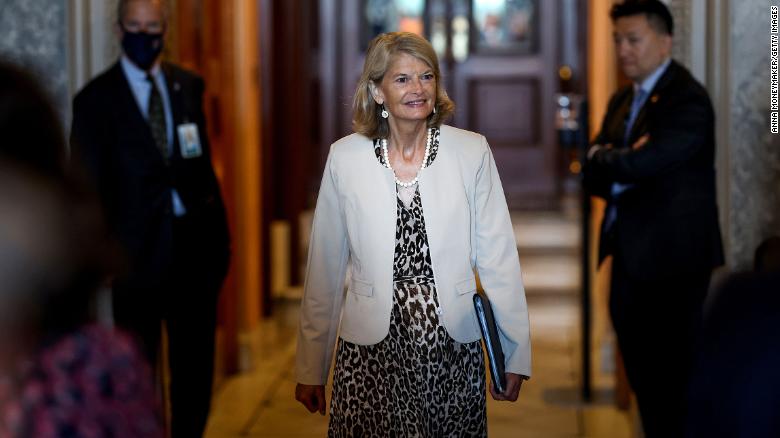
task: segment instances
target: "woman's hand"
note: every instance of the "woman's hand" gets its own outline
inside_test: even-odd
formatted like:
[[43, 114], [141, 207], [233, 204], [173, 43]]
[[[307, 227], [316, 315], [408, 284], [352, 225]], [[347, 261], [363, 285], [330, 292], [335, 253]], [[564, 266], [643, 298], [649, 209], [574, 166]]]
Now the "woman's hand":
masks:
[[495, 401], [508, 401], [513, 402], [517, 400], [518, 398], [522, 383], [525, 377], [517, 374], [507, 372], [505, 373], [506, 379], [506, 387], [504, 393], [497, 393], [491, 380], [489, 388], [491, 395]]
[[300, 402], [312, 413], [319, 411], [320, 415], [325, 415], [326, 404], [325, 391], [324, 385], [307, 385], [298, 383], [296, 387], [295, 394], [296, 400]]

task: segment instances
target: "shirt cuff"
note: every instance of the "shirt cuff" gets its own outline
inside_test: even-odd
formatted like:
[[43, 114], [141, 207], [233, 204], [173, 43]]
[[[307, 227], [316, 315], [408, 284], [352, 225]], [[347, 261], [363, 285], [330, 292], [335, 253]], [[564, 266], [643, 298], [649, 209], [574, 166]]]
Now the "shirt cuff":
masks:
[[595, 144], [588, 150], [587, 155], [587, 160], [591, 160], [596, 153], [600, 150], [603, 149], [603, 145]]

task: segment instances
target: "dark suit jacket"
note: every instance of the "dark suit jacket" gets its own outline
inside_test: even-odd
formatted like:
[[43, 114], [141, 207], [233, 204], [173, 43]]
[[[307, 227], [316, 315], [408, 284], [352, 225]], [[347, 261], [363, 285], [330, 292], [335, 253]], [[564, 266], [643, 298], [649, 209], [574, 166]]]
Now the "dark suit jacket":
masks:
[[780, 378], [778, 371], [780, 367], [780, 295], [780, 273], [733, 273], [714, 293], [709, 310], [705, 316], [703, 330], [698, 345], [698, 358], [693, 372], [689, 393], [686, 437], [729, 437], [752, 438], [780, 436]]
[[[94, 184], [102, 201], [108, 223], [126, 252], [130, 263], [130, 274], [124, 279], [134, 287], [151, 288], [157, 286], [166, 268], [171, 265], [174, 219], [170, 188], [176, 189], [187, 211], [186, 217], [203, 249], [203, 266], [209, 266], [209, 276], [221, 283], [227, 268], [229, 253], [229, 241], [224, 206], [211, 161], [202, 103], [204, 83], [198, 76], [170, 64], [163, 64], [174, 123], [172, 156], [167, 166], [153, 139], [151, 131], [138, 106], [120, 64], [116, 64], [91, 81], [74, 99], [71, 140], [74, 163], [81, 164]], [[199, 157], [185, 159], [181, 157], [176, 126], [184, 123], [197, 123], [203, 154]]]
[[[723, 262], [721, 242], [717, 213], [714, 164], [715, 147], [713, 110], [707, 92], [684, 67], [672, 61], [640, 111], [625, 145], [624, 132], [633, 96], [633, 86], [621, 89], [611, 99], [601, 129], [594, 143], [613, 146], [609, 149], [601, 149], [585, 164], [585, 184], [592, 194], [602, 197], [617, 207], [617, 219], [609, 234], [602, 231], [600, 246], [600, 259], [611, 253], [620, 257], [632, 278], [658, 278], [692, 272], [706, 272]], [[613, 181], [634, 186], [615, 198], [610, 194]], [[650, 140], [640, 149], [632, 150], [631, 145], [646, 133]]]

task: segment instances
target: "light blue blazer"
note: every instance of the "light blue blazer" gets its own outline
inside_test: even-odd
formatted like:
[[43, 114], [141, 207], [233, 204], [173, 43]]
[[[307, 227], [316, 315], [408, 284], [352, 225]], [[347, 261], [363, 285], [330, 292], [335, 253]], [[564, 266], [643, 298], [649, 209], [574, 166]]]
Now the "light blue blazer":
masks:
[[[328, 378], [337, 334], [346, 341], [362, 345], [376, 344], [388, 335], [393, 299], [393, 271], [396, 219], [396, 189], [392, 171], [380, 165], [375, 156], [372, 139], [354, 133], [332, 144], [327, 160], [314, 215], [299, 327], [296, 364], [297, 382], [323, 386]], [[461, 343], [473, 342], [481, 338], [472, 299], [477, 287], [475, 271], [492, 304], [498, 324], [508, 372], [531, 376], [531, 356], [528, 314], [515, 239], [507, 205], [494, 160], [486, 140], [482, 135], [442, 125], [437, 156], [432, 165], [420, 171], [419, 185], [441, 318], [449, 336]], [[351, 279], [345, 295], [345, 273], [351, 259]]]

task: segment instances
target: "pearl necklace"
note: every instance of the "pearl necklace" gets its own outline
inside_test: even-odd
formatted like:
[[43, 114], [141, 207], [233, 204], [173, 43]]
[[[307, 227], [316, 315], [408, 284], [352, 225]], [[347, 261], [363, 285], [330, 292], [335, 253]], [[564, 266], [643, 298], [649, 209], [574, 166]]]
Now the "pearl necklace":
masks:
[[383, 138], [381, 141], [383, 155], [386, 167], [393, 172], [394, 179], [396, 184], [404, 188], [407, 188], [417, 184], [420, 173], [426, 166], [429, 156], [432, 139], [432, 128], [428, 128], [424, 157], [422, 161], [420, 169], [413, 180], [409, 182], [402, 182], [396, 175], [390, 163], [387, 145], [387, 139]]

